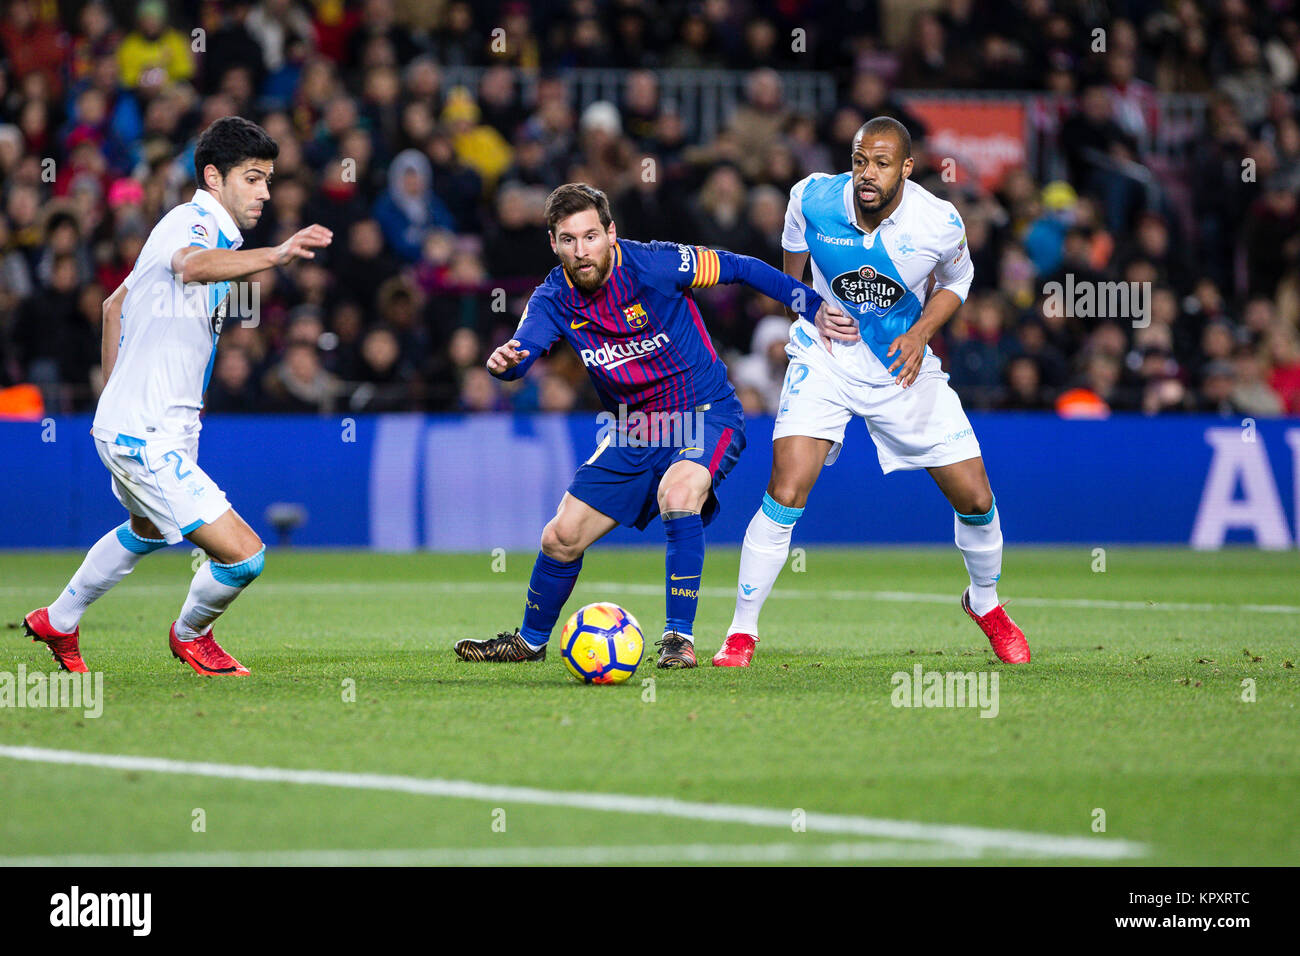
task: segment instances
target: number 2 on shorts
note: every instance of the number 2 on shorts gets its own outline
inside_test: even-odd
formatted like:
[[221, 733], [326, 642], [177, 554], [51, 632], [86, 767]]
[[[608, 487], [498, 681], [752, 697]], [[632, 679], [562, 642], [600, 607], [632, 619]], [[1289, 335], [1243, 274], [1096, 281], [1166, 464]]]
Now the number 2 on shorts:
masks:
[[188, 470], [183, 473], [181, 471], [183, 460], [179, 452], [172, 450], [163, 455], [163, 460], [166, 461], [174, 460], [175, 464], [175, 478], [179, 481], [193, 474], [193, 470]]

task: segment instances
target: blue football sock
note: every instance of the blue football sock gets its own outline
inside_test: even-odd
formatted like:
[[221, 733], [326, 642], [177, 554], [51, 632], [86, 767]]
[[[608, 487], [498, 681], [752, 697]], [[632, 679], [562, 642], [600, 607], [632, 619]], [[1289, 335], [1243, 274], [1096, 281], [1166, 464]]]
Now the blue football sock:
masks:
[[698, 601], [705, 551], [704, 525], [700, 514], [678, 513], [672, 517], [664, 517], [664, 528], [667, 539], [666, 556], [666, 631], [675, 631], [681, 636], [692, 637]]
[[538, 648], [548, 643], [552, 631], [564, 605], [573, 590], [582, 565], [582, 557], [571, 563], [561, 562], [539, 552], [532, 572], [520, 634], [531, 647]]

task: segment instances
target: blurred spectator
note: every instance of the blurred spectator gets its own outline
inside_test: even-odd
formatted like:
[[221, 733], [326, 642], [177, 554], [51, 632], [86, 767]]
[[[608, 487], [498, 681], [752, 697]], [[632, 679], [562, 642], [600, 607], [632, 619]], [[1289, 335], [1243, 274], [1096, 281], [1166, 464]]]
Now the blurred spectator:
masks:
[[245, 351], [236, 347], [225, 346], [219, 349], [209, 390], [205, 399], [204, 407], [210, 413], [253, 413], [266, 410], [261, 400], [251, 360]]
[[1006, 321], [1005, 306], [1001, 298], [992, 294], [985, 294], [969, 302], [952, 328], [953, 340], [948, 365], [952, 385], [969, 404], [977, 408], [990, 408], [999, 403], [1003, 364], [1013, 351], [1012, 342], [1005, 332]]
[[265, 396], [264, 410], [276, 412], [329, 414], [332, 410], [341, 390], [341, 383], [323, 368], [316, 345], [300, 341], [291, 343], [285, 350], [283, 358], [268, 371], [262, 382], [262, 390]]
[[423, 240], [428, 231], [435, 228], [452, 229], [455, 224], [448, 210], [432, 189], [432, 171], [428, 159], [417, 150], [409, 149], [397, 155], [389, 167], [387, 190], [374, 206], [373, 215], [393, 251], [408, 263], [418, 259]]
[[707, 178], [697, 195], [693, 234], [698, 244], [735, 251], [740, 251], [750, 247], [753, 239], [746, 215], [746, 192], [744, 182], [738, 170], [731, 165], [719, 165]]
[[293, 0], [262, 0], [249, 13], [245, 23], [246, 28], [260, 46], [262, 63], [271, 77], [275, 77], [288, 66], [295, 55], [294, 46], [313, 47], [315, 42], [311, 17]]
[[1234, 366], [1229, 362], [1217, 360], [1207, 364], [1203, 372], [1201, 388], [1198, 398], [1198, 409], [1220, 415], [1233, 415], [1241, 412], [1233, 400], [1236, 386], [1236, 374]]
[[64, 349], [74, 329], [81, 321], [78, 310], [78, 264], [75, 256], [65, 252], [53, 260], [48, 281], [42, 284], [42, 291], [22, 304], [14, 324], [13, 341], [17, 361], [27, 369], [27, 381], [52, 388], [66, 379], [64, 370], [66, 355]]
[[939, 16], [927, 11], [919, 11], [914, 16], [910, 39], [903, 53], [900, 85], [906, 88], [934, 89], [946, 86], [967, 87], [975, 85], [976, 73], [970, 53], [969, 37], [950, 40]]
[[1274, 295], [1284, 274], [1294, 271], [1300, 262], [1300, 207], [1297, 202], [1297, 192], [1300, 188], [1300, 175], [1276, 175], [1266, 183], [1264, 195], [1253, 203], [1247, 212], [1243, 232], [1244, 251], [1251, 264], [1249, 294]]
[[500, 411], [506, 408], [500, 390], [498, 381], [483, 367], [476, 366], [466, 370], [461, 380], [458, 408], [463, 411], [478, 412]]
[[359, 385], [351, 396], [350, 407], [355, 411], [382, 412], [410, 410], [416, 407], [416, 374], [403, 358], [398, 339], [391, 329], [381, 326], [370, 330], [362, 341], [360, 353], [361, 361], [356, 373]]
[[789, 115], [783, 101], [783, 87], [780, 74], [769, 68], [761, 68], [750, 73], [746, 82], [746, 101], [730, 117], [726, 130], [736, 137], [741, 153], [742, 170], [750, 178], [758, 174], [762, 156], [769, 145], [780, 140], [781, 132], [788, 122]]
[[1269, 385], [1264, 370], [1264, 364], [1253, 349], [1245, 347], [1238, 350], [1233, 360], [1234, 374], [1234, 386], [1230, 398], [1234, 409], [1246, 415], [1265, 417], [1280, 416], [1286, 411], [1281, 397]]
[[471, 94], [462, 86], [449, 92], [441, 117], [442, 122], [448, 129], [457, 158], [476, 173], [490, 189], [499, 177], [512, 163], [512, 151], [508, 141], [499, 131], [480, 122], [481, 110]]
[[545, 194], [521, 185], [506, 185], [498, 192], [496, 207], [496, 227], [486, 243], [485, 251], [488, 261], [499, 263], [498, 275], [527, 277], [537, 283], [554, 267], [555, 258], [547, 243], [544, 210]]
[[213, 3], [204, 8], [208, 15], [206, 49], [201, 61], [205, 85], [209, 90], [222, 89], [233, 96], [240, 113], [251, 106], [252, 94], [264, 82], [266, 67], [262, 47], [249, 25], [252, 4], [246, 0], [222, 8]]
[[1134, 177], [1133, 171], [1138, 154], [1137, 143], [1132, 134], [1123, 129], [1113, 118], [1111, 101], [1105, 86], [1094, 82], [1083, 89], [1078, 111], [1067, 119], [1061, 131], [1061, 146], [1069, 164], [1071, 181], [1102, 201], [1106, 211], [1106, 221], [1112, 231], [1121, 232], [1126, 229], [1130, 213], [1141, 200], [1141, 185]]
[[621, 110], [627, 133], [639, 149], [648, 151], [653, 148], [662, 110], [659, 83], [656, 73], [651, 70], [638, 70], [629, 75], [625, 89]]
[[755, 326], [750, 353], [730, 364], [731, 380], [736, 389], [750, 389], [758, 403], [756, 411], [767, 414], [775, 414], [779, 406], [783, 383], [789, 361], [784, 348], [789, 343], [791, 323], [789, 319], [781, 315], [768, 315]]
[[1300, 335], [1293, 326], [1280, 324], [1273, 325], [1265, 339], [1272, 365], [1268, 384], [1277, 395], [1289, 415], [1300, 415]]
[[399, 263], [386, 250], [382, 231], [377, 221], [369, 218], [359, 218], [345, 227], [342, 235], [336, 234], [335, 243], [342, 239], [345, 244], [336, 254], [332, 270], [341, 289], [347, 290], [347, 295], [356, 301], [370, 305], [376, 302], [380, 286], [399, 273]]
[[1005, 410], [1032, 411], [1042, 410], [1050, 407], [1042, 379], [1042, 374], [1038, 361], [1029, 355], [1019, 355], [1009, 360], [1005, 370], [1005, 387], [999, 407]]
[[118, 50], [118, 58], [121, 84], [129, 89], [140, 87], [153, 88], [191, 79], [195, 71], [189, 40], [184, 34], [168, 25], [166, 4], [160, 0], [143, 0], [136, 10], [136, 27], [126, 36]]
[[455, 231], [462, 233], [479, 233], [482, 229], [479, 210], [484, 196], [483, 179], [477, 171], [463, 163], [456, 151], [451, 135], [443, 126], [432, 128], [423, 148], [431, 163], [434, 176], [434, 191], [450, 212], [455, 224]]
[[542, 375], [538, 388], [538, 411], [563, 413], [573, 411], [577, 405], [577, 393], [573, 386], [563, 377], [553, 373]]
[[397, 21], [394, 0], [364, 0], [360, 21], [348, 38], [346, 61], [350, 67], [360, 67], [376, 55], [376, 50], [387, 48], [398, 64], [406, 64], [417, 54], [418, 48], [410, 31]]
[[51, 94], [57, 96], [62, 90], [62, 66], [67, 49], [67, 38], [56, 22], [47, 19], [43, 13], [38, 13], [38, 4], [35, 0], [9, 0], [4, 23], [0, 23], [0, 37], [8, 64], [14, 75], [21, 77], [36, 74], [43, 78]]

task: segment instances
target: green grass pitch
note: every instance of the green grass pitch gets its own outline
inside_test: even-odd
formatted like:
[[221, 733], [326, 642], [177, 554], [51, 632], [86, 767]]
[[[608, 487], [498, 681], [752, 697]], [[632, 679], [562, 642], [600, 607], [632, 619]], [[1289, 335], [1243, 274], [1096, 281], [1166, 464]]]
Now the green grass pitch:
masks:
[[[483, 665], [458, 662], [451, 644], [516, 626], [532, 556], [512, 553], [499, 573], [490, 555], [410, 555], [272, 550], [265, 571], [216, 627], [220, 641], [253, 671], [248, 679], [202, 679], [169, 656], [166, 632], [187, 590], [191, 557], [181, 547], [149, 558], [82, 620], [82, 649], [92, 670], [104, 672], [105, 709], [98, 719], [65, 709], [0, 708], [0, 746], [537, 788], [530, 800], [480, 791], [447, 795], [33, 762], [0, 755], [0, 862], [75, 856], [123, 862], [772, 862], [867, 861], [1088, 863], [1065, 850], [1029, 856], [994, 840], [980, 851], [890, 825], [874, 836], [797, 824], [801, 814], [1017, 831], [1058, 839], [1139, 843], [1146, 853], [1119, 862], [1154, 864], [1300, 864], [1300, 719], [1296, 661], [1300, 656], [1300, 554], [1231, 550], [1210, 554], [1167, 549], [1109, 549], [1099, 574], [1091, 549], [1008, 549], [1001, 593], [1034, 650], [1030, 666], [1001, 665], [958, 604], [965, 573], [953, 549], [807, 549], [803, 574], [787, 569], [767, 606], [757, 656], [749, 670], [708, 667], [730, 618], [739, 549], [714, 547], [708, 555], [697, 629], [700, 669], [655, 671], [652, 645], [663, 622], [663, 551], [594, 548], [566, 613], [594, 600], [626, 605], [647, 629], [647, 658], [629, 684], [587, 687], [568, 678], [555, 645], [541, 665]], [[893, 707], [891, 675], [923, 670], [999, 673], [998, 714], [989, 720], [973, 708]], [[53, 598], [80, 561], [79, 553], [0, 554], [0, 620], [8, 624]], [[762, 808], [779, 823], [578, 807], [547, 802], [550, 793], [627, 795]], [[45, 649], [9, 628], [0, 629], [0, 672], [51, 670]]]

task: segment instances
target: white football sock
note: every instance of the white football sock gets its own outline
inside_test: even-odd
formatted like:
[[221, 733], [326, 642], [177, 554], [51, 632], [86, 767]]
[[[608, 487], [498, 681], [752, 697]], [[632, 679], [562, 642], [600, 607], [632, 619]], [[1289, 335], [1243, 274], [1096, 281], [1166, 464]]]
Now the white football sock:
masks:
[[975, 614], [982, 616], [997, 607], [999, 603], [996, 584], [1001, 575], [1003, 544], [999, 515], [995, 502], [987, 514], [974, 516], [954, 515], [955, 544], [961, 552], [970, 577], [969, 597], [971, 608]]
[[201, 565], [195, 574], [187, 597], [175, 626], [176, 637], [182, 641], [190, 641], [208, 632], [215, 621], [251, 581], [261, 573], [264, 565], [264, 548], [243, 562], [226, 565], [209, 560]]
[[128, 522], [104, 535], [88, 552], [81, 565], [61, 594], [49, 607], [48, 613], [51, 627], [62, 633], [74, 633], [87, 608], [131, 572], [142, 556], [167, 545], [164, 540], [144, 538], [133, 533]]
[[758, 636], [758, 619], [764, 603], [771, 591], [787, 559], [794, 525], [804, 509], [782, 506], [765, 493], [762, 506], [749, 523], [745, 536], [741, 555], [735, 612], [727, 634], [742, 633]]

